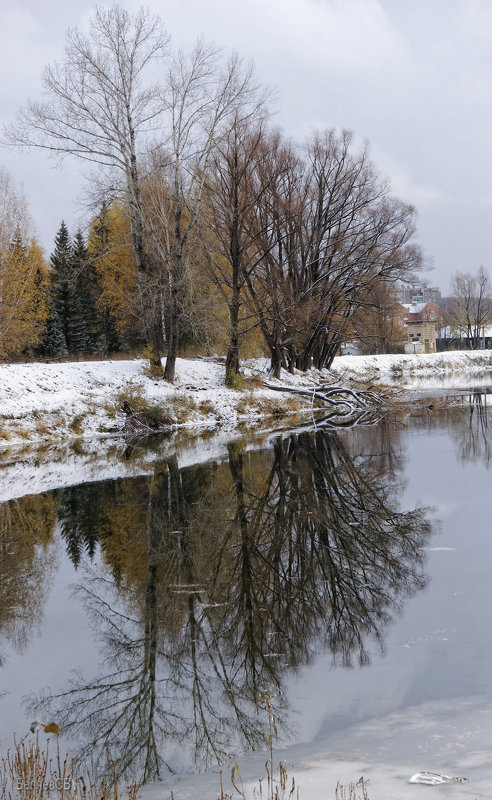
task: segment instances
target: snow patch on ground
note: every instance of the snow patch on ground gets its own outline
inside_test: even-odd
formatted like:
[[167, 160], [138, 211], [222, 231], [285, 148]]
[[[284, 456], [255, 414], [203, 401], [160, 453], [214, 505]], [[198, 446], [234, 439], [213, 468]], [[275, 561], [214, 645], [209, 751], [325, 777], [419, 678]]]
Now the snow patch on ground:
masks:
[[[64, 363], [0, 364], [0, 502], [23, 495], [95, 480], [151, 473], [155, 460], [176, 451], [181, 466], [227, 455], [226, 445], [240, 430], [241, 424], [269, 430], [277, 426], [276, 417], [293, 411], [293, 399], [301, 419], [310, 420], [310, 400], [260, 387], [262, 378], [275, 383], [268, 375], [268, 359], [249, 360], [242, 365], [247, 385], [242, 392], [224, 386], [224, 364], [211, 360], [177, 360], [177, 379], [173, 385], [148, 378], [144, 360]], [[441, 385], [445, 377], [455, 387], [469, 387], [472, 381], [492, 382], [492, 355], [489, 351], [461, 352], [427, 355], [346, 356], [335, 359], [332, 370], [290, 374], [282, 371], [281, 384], [311, 389], [321, 381], [349, 385], [354, 381], [395, 382], [415, 386], [426, 389]], [[141, 395], [145, 402], [167, 408], [170, 417], [186, 405], [186, 420], [153, 448], [138, 450], [129, 459], [121, 435], [126, 418], [121, 408], [121, 396], [133, 392]]]
[[[233, 428], [242, 420], [261, 419], [284, 406], [287, 411], [286, 396], [252, 383], [246, 384], [245, 391], [235, 391], [224, 386], [224, 365], [213, 360], [197, 359], [178, 359], [175, 384], [171, 385], [161, 380], [154, 380], [146, 375], [146, 364], [143, 360], [63, 363], [0, 364], [0, 447], [28, 441], [53, 441], [80, 436], [85, 438], [118, 433], [126, 420], [121, 408], [121, 396], [129, 392], [139, 393], [149, 404], [169, 405], [169, 414], [179, 424], [212, 426], [225, 425]], [[309, 388], [322, 381], [347, 384], [355, 380], [390, 382], [403, 377], [472, 373], [492, 373], [492, 351], [459, 351], [424, 355], [343, 356], [335, 359], [331, 370], [289, 373], [282, 371], [281, 382], [289, 386]], [[244, 363], [245, 378], [267, 378], [268, 363], [267, 359], [255, 359]], [[179, 419], [175, 409], [187, 401], [189, 406], [185, 422]]]
[[[219, 424], [235, 427], [241, 419], [260, 419], [268, 413], [268, 404], [281, 402], [278, 393], [259, 388], [253, 393], [230, 390], [223, 385], [224, 365], [212, 361], [179, 359], [177, 365], [177, 379], [173, 385], [152, 379], [146, 375], [146, 364], [143, 360], [104, 362], [5, 364], [0, 365], [0, 448], [25, 442], [56, 441], [69, 438], [83, 438], [120, 433], [126, 419], [121, 407], [121, 397], [129, 393], [136, 393], [148, 403], [158, 405], [167, 410], [169, 417], [181, 425], [213, 427]], [[186, 422], [180, 421], [179, 406], [186, 408]]]
[[492, 368], [492, 351], [486, 350], [476, 351], [446, 351], [441, 353], [425, 354], [383, 355], [359, 356], [344, 356], [335, 359], [331, 372], [337, 376], [378, 377], [383, 380], [391, 377], [406, 376], [435, 375], [447, 373], [470, 372], [490, 372]]

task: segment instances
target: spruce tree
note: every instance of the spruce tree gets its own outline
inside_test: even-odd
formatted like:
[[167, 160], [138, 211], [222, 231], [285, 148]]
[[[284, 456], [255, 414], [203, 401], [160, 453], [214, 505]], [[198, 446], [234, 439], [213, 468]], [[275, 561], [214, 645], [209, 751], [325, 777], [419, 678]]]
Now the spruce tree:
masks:
[[42, 344], [41, 351], [46, 356], [58, 358], [63, 357], [68, 355], [68, 350], [64, 334], [53, 304], [50, 297], [49, 306], [49, 316], [46, 325], [46, 330]]
[[47, 344], [53, 355], [63, 355], [64, 344], [67, 353], [76, 354], [85, 351], [87, 340], [87, 327], [84, 318], [82, 304], [77, 289], [77, 276], [74, 268], [73, 247], [66, 224], [62, 221], [60, 228], [55, 239], [55, 247], [51, 257], [52, 281], [50, 296], [50, 319], [48, 325], [48, 332], [49, 340]]
[[101, 352], [104, 348], [102, 343], [103, 333], [102, 329], [103, 325], [102, 316], [97, 306], [97, 299], [99, 294], [98, 277], [92, 260], [89, 255], [88, 249], [80, 229], [75, 235], [72, 254], [72, 268], [75, 281], [76, 291], [85, 327], [85, 349], [91, 353]]

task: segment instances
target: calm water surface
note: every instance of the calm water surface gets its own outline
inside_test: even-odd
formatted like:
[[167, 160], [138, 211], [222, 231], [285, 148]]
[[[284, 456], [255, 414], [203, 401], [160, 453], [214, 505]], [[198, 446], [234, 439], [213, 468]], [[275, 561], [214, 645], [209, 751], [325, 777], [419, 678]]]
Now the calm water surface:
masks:
[[[263, 444], [249, 440], [230, 442], [222, 458], [183, 468], [176, 454], [155, 462], [152, 474], [90, 483], [13, 499], [0, 505], [0, 751], [9, 748], [13, 733], [25, 735], [33, 718], [60, 723], [65, 743], [96, 769], [104, 770], [108, 747], [125, 776], [152, 781], [172, 770], [198, 769], [226, 759], [231, 752], [264, 748], [268, 727], [267, 705], [273, 710], [282, 741], [306, 743], [333, 737], [340, 755], [363, 754], [366, 758], [402, 757], [417, 746], [412, 738], [412, 713], [428, 704], [438, 704], [446, 725], [454, 725], [457, 706], [492, 697], [492, 623], [490, 459], [492, 454], [486, 393], [470, 393], [459, 408], [348, 431], [285, 431]], [[409, 726], [375, 737], [366, 734], [371, 721], [404, 712]]]

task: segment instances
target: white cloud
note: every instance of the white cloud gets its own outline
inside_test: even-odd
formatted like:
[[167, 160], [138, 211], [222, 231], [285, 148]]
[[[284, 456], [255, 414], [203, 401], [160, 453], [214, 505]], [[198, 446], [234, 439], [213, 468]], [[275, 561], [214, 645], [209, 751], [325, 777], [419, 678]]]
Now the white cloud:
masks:
[[258, 3], [258, 11], [267, 9], [267, 25], [271, 31], [277, 30], [279, 40], [290, 48], [282, 54], [300, 58], [305, 62], [319, 62], [337, 70], [346, 70], [352, 74], [363, 69], [373, 74], [390, 63], [394, 64], [406, 60], [406, 50], [403, 41], [392, 26], [377, 0], [286, 0], [281, 3], [273, 2], [269, 4]]
[[44, 60], [40, 43], [42, 39], [40, 22], [28, 11], [20, 7], [15, 2], [8, 2], [0, 5], [0, 69], [2, 77], [1, 91], [3, 98], [8, 97], [13, 98], [18, 97], [23, 88], [29, 89], [37, 80]]
[[446, 204], [451, 202], [451, 198], [445, 190], [427, 181], [418, 180], [411, 168], [396, 159], [388, 153], [373, 148], [372, 152], [374, 160], [380, 170], [389, 180], [394, 193], [405, 202], [412, 204], [420, 211], [427, 207]]
[[[255, 60], [260, 79], [280, 87], [279, 122], [290, 135], [303, 137], [314, 127], [343, 127], [353, 130], [359, 139], [369, 139], [377, 166], [390, 178], [396, 194], [415, 205], [420, 213], [419, 227], [426, 233], [426, 247], [445, 271], [458, 254], [470, 254], [471, 263], [487, 262], [488, 227], [483, 225], [490, 208], [483, 198], [490, 184], [492, 168], [490, 133], [492, 126], [492, 0], [332, 0], [180, 0], [118, 0], [130, 12], [144, 4], [160, 14], [175, 43], [188, 45], [201, 35]], [[27, 98], [39, 96], [41, 68], [61, 54], [67, 27], [86, 24], [95, 0], [3, 0], [0, 4], [0, 122], [8, 122]], [[33, 152], [29, 158], [4, 151], [0, 159], [33, 199], [33, 215], [51, 241], [55, 226], [73, 205], [78, 189], [74, 189], [76, 166], [54, 173], [48, 170], [46, 155]]]

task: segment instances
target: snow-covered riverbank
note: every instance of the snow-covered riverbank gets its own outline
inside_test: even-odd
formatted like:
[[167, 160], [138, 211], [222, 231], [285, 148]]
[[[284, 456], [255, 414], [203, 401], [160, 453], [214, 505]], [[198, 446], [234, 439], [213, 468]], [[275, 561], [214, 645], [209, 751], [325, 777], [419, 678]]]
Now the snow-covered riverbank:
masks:
[[[224, 366], [212, 360], [192, 360], [178, 359], [175, 385], [152, 379], [146, 375], [145, 362], [141, 360], [94, 362], [7, 364], [0, 365], [0, 448], [27, 442], [56, 441], [78, 437], [85, 438], [117, 433], [123, 428], [126, 419], [123, 410], [125, 398], [135, 398], [162, 408], [170, 422], [177, 425], [214, 427], [220, 425], [230, 429], [245, 421], [253, 422], [305, 408], [310, 403], [261, 387], [261, 379], [266, 377], [268, 362], [262, 359], [247, 362], [244, 367], [246, 381], [242, 390], [230, 390], [223, 384]], [[398, 380], [406, 382], [408, 377], [468, 373], [492, 373], [492, 351], [460, 352], [424, 355], [388, 355], [336, 358], [331, 372], [311, 371], [294, 375], [282, 373], [282, 383], [298, 386], [311, 387], [321, 379], [331, 379], [339, 383], [349, 385], [355, 381], [366, 380], [383, 383]]]
[[338, 376], [349, 375], [375, 380], [379, 379], [384, 381], [390, 378], [413, 376], [426, 376], [447, 374], [492, 372], [492, 351], [488, 350], [469, 351], [446, 351], [441, 353], [425, 354], [350, 356], [336, 358], [334, 362], [332, 372]]

